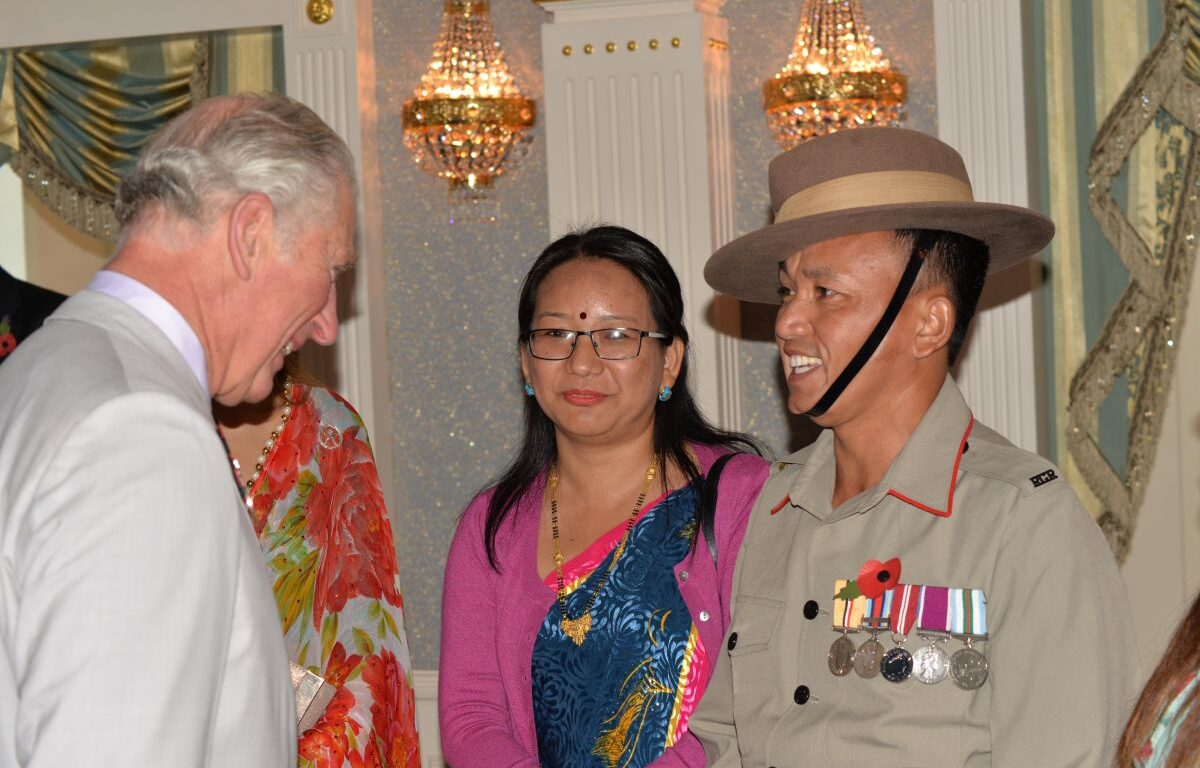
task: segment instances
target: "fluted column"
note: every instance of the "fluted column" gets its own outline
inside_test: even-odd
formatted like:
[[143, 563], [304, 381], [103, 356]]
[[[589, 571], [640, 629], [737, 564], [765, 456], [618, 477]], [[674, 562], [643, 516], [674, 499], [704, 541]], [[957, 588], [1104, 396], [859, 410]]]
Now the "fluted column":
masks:
[[[938, 128], [939, 137], [961, 151], [972, 181], [975, 199], [1019, 205], [1030, 205], [1029, 153], [1026, 142], [1027, 121], [1021, 6], [1016, 0], [934, 0]], [[1039, 264], [1017, 267], [990, 278], [957, 379], [977, 419], [1000, 432], [1019, 446], [1036, 452], [1045, 438], [1038, 430], [1041, 331], [1036, 310]]]

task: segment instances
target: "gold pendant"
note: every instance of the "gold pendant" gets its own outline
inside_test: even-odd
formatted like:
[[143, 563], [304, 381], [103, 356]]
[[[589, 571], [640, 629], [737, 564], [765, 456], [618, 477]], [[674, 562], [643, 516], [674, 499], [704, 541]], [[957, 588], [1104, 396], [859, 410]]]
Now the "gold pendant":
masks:
[[590, 611], [583, 613], [580, 617], [573, 619], [567, 618], [565, 615], [561, 618], [560, 625], [563, 631], [577, 646], [581, 646], [591, 628], [592, 622]]

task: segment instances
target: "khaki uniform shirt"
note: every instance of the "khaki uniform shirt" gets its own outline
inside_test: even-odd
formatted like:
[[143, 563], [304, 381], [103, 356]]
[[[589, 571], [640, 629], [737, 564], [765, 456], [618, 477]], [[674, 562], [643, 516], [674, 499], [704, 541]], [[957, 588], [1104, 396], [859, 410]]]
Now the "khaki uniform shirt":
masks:
[[[705, 744], [710, 766], [927, 766], [1018, 767], [1107, 766], [1136, 694], [1136, 653], [1124, 586], [1103, 536], [1051, 463], [1019, 448], [975, 421], [950, 377], [879, 485], [831, 509], [835, 472], [832, 433], [826, 430], [814, 444], [776, 464], [751, 516], [734, 579], [730, 633], [705, 697], [688, 726]], [[834, 580], [855, 579], [866, 559], [884, 561], [901, 558], [900, 583], [985, 589], [989, 639], [974, 644], [990, 661], [990, 678], [974, 692], [960, 689], [948, 678], [936, 685], [831, 674], [826, 655], [838, 634], [831, 630]], [[924, 641], [911, 635], [905, 647], [914, 652]], [[963, 644], [954, 638], [943, 647], [951, 654]], [[879, 635], [885, 649], [896, 645], [888, 634]], [[851, 634], [857, 646], [869, 635]]]

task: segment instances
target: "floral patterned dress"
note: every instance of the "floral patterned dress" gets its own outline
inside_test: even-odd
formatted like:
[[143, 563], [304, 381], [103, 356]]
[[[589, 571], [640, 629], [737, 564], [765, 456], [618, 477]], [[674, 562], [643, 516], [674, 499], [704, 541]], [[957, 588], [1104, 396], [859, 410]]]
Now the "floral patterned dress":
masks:
[[337, 692], [318, 723], [299, 737], [299, 767], [416, 768], [420, 763], [412, 674], [392, 533], [373, 456], [361, 417], [343, 398], [325, 388], [293, 385], [288, 399], [295, 405], [251, 492], [251, 514], [270, 573], [288, 650], [293, 660], [337, 686]]

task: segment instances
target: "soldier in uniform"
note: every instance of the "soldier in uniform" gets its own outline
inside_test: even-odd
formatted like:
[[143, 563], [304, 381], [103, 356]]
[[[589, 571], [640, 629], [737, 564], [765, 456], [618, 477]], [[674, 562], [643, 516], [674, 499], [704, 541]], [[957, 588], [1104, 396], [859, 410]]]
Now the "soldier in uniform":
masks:
[[993, 766], [1108, 766], [1124, 719], [1136, 694], [1135, 649], [1124, 586], [1105, 540], [1056, 468], [977, 422], [950, 374], [987, 275], [1039, 252], [1053, 236], [1053, 223], [1029, 209], [974, 201], [965, 167], [956, 151], [931, 136], [895, 128], [866, 128], [816, 138], [776, 158], [768, 169], [775, 223], [734, 241], [712, 255], [704, 274], [714, 288], [743, 300], [780, 304], [774, 332], [788, 384], [788, 407], [824, 428], [816, 442], [775, 465], [752, 513], [734, 579], [730, 632], [705, 698], [688, 725], [704, 744], [711, 766]]

